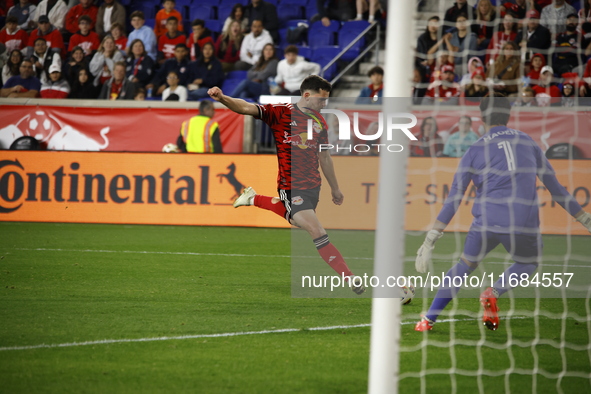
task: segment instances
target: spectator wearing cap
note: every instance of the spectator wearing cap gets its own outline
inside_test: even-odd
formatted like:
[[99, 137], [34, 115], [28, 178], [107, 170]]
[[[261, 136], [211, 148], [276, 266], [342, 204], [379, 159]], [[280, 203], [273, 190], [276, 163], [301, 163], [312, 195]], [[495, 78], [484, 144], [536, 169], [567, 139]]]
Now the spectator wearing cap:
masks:
[[520, 54], [517, 45], [513, 42], [510, 41], [505, 43], [499, 56], [490, 67], [488, 71], [488, 75], [493, 81], [495, 91], [503, 93], [507, 95], [517, 93], [521, 80], [521, 69]]
[[68, 10], [68, 6], [64, 1], [60, 0], [42, 0], [38, 5], [34, 14], [33, 19], [34, 22], [38, 22], [41, 16], [46, 16], [49, 18], [49, 22], [56, 28], [60, 30], [64, 28], [65, 17]]
[[[560, 89], [553, 83], [554, 73], [553, 68], [547, 65], [542, 68], [540, 78], [537, 85], [533, 86], [532, 88], [536, 94], [536, 98], [543, 97], [549, 97], [556, 98], [562, 96]], [[538, 104], [541, 102], [538, 100]]]
[[429, 76], [428, 74], [429, 79], [429, 83], [439, 80], [442, 73], [442, 67], [448, 65], [455, 69], [454, 57], [450, 53], [446, 51], [439, 51], [437, 59], [435, 65], [431, 69]]
[[383, 94], [383, 77], [384, 73], [383, 68], [379, 66], [375, 66], [369, 70], [367, 74], [370, 79], [371, 83], [367, 86], [362, 89], [356, 101], [356, 104], [380, 104], [382, 100]]
[[15, 49], [20, 50], [24, 49], [27, 45], [29, 37], [25, 31], [19, 27], [17, 18], [14, 16], [8, 16], [6, 19], [6, 27], [0, 33], [0, 43], [4, 44], [8, 53]]
[[28, 0], [20, 0], [8, 10], [7, 17], [13, 16], [17, 18], [17, 23], [20, 29], [29, 32], [35, 27], [35, 23], [33, 20], [34, 14], [35, 16], [36, 5], [31, 4]]
[[17, 98], [34, 98], [38, 96], [41, 86], [39, 79], [34, 76], [33, 65], [32, 61], [29, 59], [24, 59], [21, 63], [19, 69], [20, 74], [12, 77], [6, 82], [0, 92], [0, 97]]
[[544, 55], [537, 53], [532, 56], [530, 63], [530, 70], [527, 76], [529, 79], [529, 84], [533, 86], [533, 85], [537, 84], [539, 79], [540, 79], [540, 75], [542, 68], [546, 65]]
[[549, 29], [553, 37], [566, 30], [566, 20], [568, 15], [573, 14], [577, 14], [575, 8], [568, 4], [567, 4], [565, 0], [553, 0], [553, 3], [544, 7], [541, 13], [540, 24]]
[[458, 74], [462, 74], [466, 67], [465, 65], [468, 58], [476, 54], [478, 47], [477, 37], [469, 28], [469, 22], [465, 14], [459, 14], [456, 19], [456, 24], [457, 30], [454, 32], [445, 34], [444, 38], [447, 50], [453, 53], [455, 66]]
[[42, 83], [41, 88], [40, 94], [41, 98], [54, 99], [63, 99], [67, 98], [70, 92], [70, 86], [67, 80], [62, 77], [61, 68], [57, 65], [51, 65], [49, 69], [49, 76], [48, 80]]
[[58, 53], [53, 52], [48, 46], [46, 40], [43, 38], [37, 38], [34, 43], [33, 55], [32, 53], [31, 58], [33, 62], [34, 69], [36, 76], [42, 83], [46, 83], [49, 78], [49, 68], [53, 65], [57, 65], [61, 68], [61, 59]]
[[58, 29], [51, 25], [47, 16], [43, 15], [39, 17], [38, 23], [39, 24], [37, 29], [33, 30], [29, 37], [29, 41], [25, 52], [25, 56], [28, 57], [32, 55], [35, 42], [38, 38], [42, 38], [46, 41], [47, 45], [52, 51], [61, 55], [65, 55], [65, 48], [62, 35]]
[[84, 16], [88, 16], [90, 19], [90, 30], [94, 31], [97, 19], [98, 13], [98, 7], [93, 4], [93, 0], [80, 0], [79, 4], [75, 5], [67, 12], [65, 22], [65, 28], [68, 32], [72, 34], [76, 33], [79, 29], [79, 23], [80, 17]]
[[451, 105], [458, 105], [458, 98], [460, 94], [460, 85], [454, 81], [455, 76], [453, 67], [448, 65], [442, 67], [442, 73], [439, 80], [435, 81], [429, 85], [427, 92], [422, 102], [423, 105], [430, 105], [435, 103]]
[[561, 106], [566, 107], [572, 107], [578, 104], [577, 95], [578, 97], [578, 92], [576, 88], [577, 86], [576, 81], [572, 79], [568, 79], [563, 82], [561, 89], [561, 96], [562, 94], [561, 102]]
[[480, 100], [478, 99], [488, 95], [490, 91], [489, 87], [486, 81], [486, 77], [484, 69], [479, 67], [474, 70], [471, 75], [471, 81], [469, 84], [465, 85], [462, 91], [461, 96], [463, 103], [468, 104], [479, 104]]
[[541, 53], [547, 56], [548, 54], [548, 50], [551, 45], [551, 33], [547, 28], [540, 24], [540, 16], [537, 10], [531, 10], [526, 13], [527, 21], [523, 29], [517, 33], [515, 41], [520, 47], [522, 49], [526, 49], [537, 53]]
[[150, 84], [146, 85], [146, 89], [156, 89], [155, 95], [160, 96], [169, 85], [167, 81], [167, 77], [171, 71], [175, 71], [179, 78], [179, 85], [187, 86], [189, 82], [189, 61], [188, 56], [189, 52], [187, 46], [184, 44], [177, 44], [175, 48], [175, 53], [174, 57], [165, 61], [162, 66], [155, 75]]
[[123, 26], [127, 25], [126, 24], [126, 12], [124, 7], [118, 1], [114, 0], [104, 0], [104, 2], [99, 8], [97, 16], [96, 25], [96, 31], [101, 37], [110, 32], [111, 27], [114, 23], [118, 23]]
[[557, 35], [554, 46], [555, 59], [553, 65], [558, 75], [571, 72], [580, 67], [584, 64], [584, 60], [582, 52], [585, 49], [584, 46], [588, 46], [587, 50], [591, 49], [591, 44], [585, 44], [581, 33], [577, 31], [578, 21], [578, 16], [574, 13], [567, 16], [566, 23], [566, 31], [563, 32]]
[[459, 15], [463, 15], [467, 17], [467, 19], [472, 20], [474, 16], [473, 13], [473, 8], [469, 5], [467, 0], [457, 0], [452, 7], [446, 10], [444, 18], [444, 32], [448, 32], [454, 28]]
[[320, 73], [320, 65], [312, 62], [308, 62], [304, 57], [299, 55], [299, 50], [295, 45], [291, 45], [285, 48], [284, 53], [285, 59], [279, 61], [277, 67], [277, 73], [275, 80], [280, 90], [275, 92], [271, 89], [271, 93], [279, 95], [300, 95], [300, 86], [304, 79], [310, 75]]
[[157, 58], [157, 42], [155, 34], [153, 30], [149, 27], [145, 25], [145, 20], [144, 15], [142, 11], [134, 11], [131, 15], [131, 25], [135, 28], [129, 35], [127, 43], [127, 50], [129, 53], [129, 45], [136, 39], [140, 39], [143, 43], [147, 53], [155, 62]]
[[70, 52], [76, 47], [80, 47], [83, 49], [85, 56], [92, 56], [98, 48], [100, 44], [100, 40], [98, 34], [91, 30], [92, 20], [90, 16], [86, 15], [82, 15], [79, 20], [78, 27], [79, 25], [79, 31], [74, 34], [70, 39], [69, 43], [68, 52]]

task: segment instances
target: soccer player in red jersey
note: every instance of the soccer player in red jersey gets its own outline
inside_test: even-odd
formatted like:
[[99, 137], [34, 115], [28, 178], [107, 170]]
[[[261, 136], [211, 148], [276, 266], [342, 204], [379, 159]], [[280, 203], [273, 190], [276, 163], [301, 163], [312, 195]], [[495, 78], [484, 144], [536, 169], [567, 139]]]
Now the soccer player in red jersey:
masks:
[[[287, 219], [290, 223], [306, 230], [313, 239], [319, 253], [326, 263], [341, 275], [348, 278], [352, 290], [357, 294], [361, 294], [366, 290], [358, 280], [352, 280], [353, 275], [340, 253], [332, 243], [316, 215], [315, 210], [318, 203], [321, 183], [320, 167], [331, 188], [332, 200], [334, 204], [341, 205], [344, 197], [339, 187], [330, 153], [326, 150], [319, 151], [320, 144], [328, 144], [327, 124], [319, 111], [325, 107], [332, 88], [331, 84], [320, 76], [312, 75], [304, 79], [300, 87], [301, 99], [295, 104], [273, 104], [261, 105], [251, 103], [224, 95], [220, 88], [214, 87], [208, 90], [210, 97], [237, 113], [251, 116], [260, 119], [269, 125], [273, 131], [276, 145], [279, 165], [278, 182], [279, 197], [271, 197], [259, 195], [250, 187], [246, 188], [234, 203], [234, 207], [253, 205], [273, 212]], [[307, 139], [308, 122], [311, 118], [315, 138]]]

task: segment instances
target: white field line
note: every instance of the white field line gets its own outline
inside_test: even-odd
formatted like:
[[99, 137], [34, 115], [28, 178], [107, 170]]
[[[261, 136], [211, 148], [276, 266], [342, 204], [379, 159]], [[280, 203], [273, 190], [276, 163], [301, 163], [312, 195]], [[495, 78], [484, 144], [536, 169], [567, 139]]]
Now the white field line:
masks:
[[[14, 248], [12, 250], [29, 251], [69, 252], [90, 253], [113, 253], [136, 254], [147, 254], [170, 255], [206, 256], [239, 257], [277, 258], [296, 258], [317, 259], [318, 255], [312, 256], [271, 255], [245, 254], [206, 253], [194, 252], [179, 252], [157, 251], [140, 251], [118, 250], [103, 250], [81, 249], [68, 249], [46, 248]], [[366, 260], [373, 261], [373, 257], [345, 257], [346, 260]], [[578, 265], [568, 264], [568, 268], [591, 268], [591, 265]], [[552, 264], [544, 263], [543, 266], [550, 267], [565, 267], [565, 264]], [[508, 263], [502, 262], [486, 262], [485, 265], [488, 264], [503, 265]], [[415, 257], [405, 257], [406, 262], [414, 261]]]
[[[0, 351], [21, 350], [27, 350], [45, 348], [58, 348], [73, 347], [93, 345], [99, 345], [123, 343], [148, 342], [192, 339], [211, 338], [230, 337], [239, 336], [254, 335], [273, 334], [294, 332], [317, 331], [324, 331], [340, 329], [363, 328], [372, 326], [370, 324], [359, 324], [355, 325], [342, 325], [322, 327], [316, 327], [304, 329], [291, 328], [271, 330], [209, 334], [174, 336], [128, 339], [107, 339], [94, 341], [76, 342], [56, 344], [45, 344], [25, 346], [0, 347]], [[443, 320], [438, 320], [437, 323], [472, 321], [477, 319], [445, 319]], [[412, 321], [401, 322], [401, 325], [405, 325], [416, 324], [416, 320]], [[523, 317], [512, 316], [511, 319], [518, 319]]]

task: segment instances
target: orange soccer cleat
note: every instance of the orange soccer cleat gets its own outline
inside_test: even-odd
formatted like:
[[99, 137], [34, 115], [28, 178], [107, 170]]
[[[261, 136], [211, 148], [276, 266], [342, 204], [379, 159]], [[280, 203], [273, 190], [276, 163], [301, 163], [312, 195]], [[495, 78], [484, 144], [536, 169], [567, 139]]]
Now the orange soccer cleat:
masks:
[[480, 296], [480, 302], [484, 309], [483, 317], [482, 320], [484, 325], [490, 330], [494, 331], [498, 329], [499, 325], [499, 320], [498, 313], [499, 309], [497, 305], [497, 297], [493, 288], [489, 286]]

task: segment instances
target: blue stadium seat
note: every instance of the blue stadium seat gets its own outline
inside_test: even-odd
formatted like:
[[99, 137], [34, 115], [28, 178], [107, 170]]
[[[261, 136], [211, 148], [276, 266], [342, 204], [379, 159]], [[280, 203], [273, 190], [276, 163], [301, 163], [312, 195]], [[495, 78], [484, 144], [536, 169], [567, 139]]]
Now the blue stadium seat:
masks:
[[286, 22], [286, 27], [298, 27], [296, 26], [300, 23], [305, 23], [309, 25], [309, 24], [308, 20], [304, 19], [292, 19], [287, 21]]
[[329, 28], [324, 27], [320, 23], [320, 26], [314, 24], [314, 27], [310, 28], [308, 32], [308, 37], [313, 38], [309, 40], [309, 46], [314, 49], [325, 46], [331, 46], [335, 44], [334, 36], [334, 32]]
[[362, 20], [360, 21], [350, 21], [344, 22], [341, 26], [340, 31], [347, 30], [355, 31], [360, 32], [364, 30], [370, 25], [369, 22], [365, 21], [366, 20]]
[[220, 6], [224, 6], [228, 5], [232, 6], [237, 3], [239, 3], [245, 6], [249, 3], [249, 0], [221, 0], [220, 5]]
[[309, 20], [315, 15], [318, 14], [318, 13], [315, 0], [312, 0], [308, 2], [308, 3], [305, 7], [305, 18]]
[[[338, 46], [323, 46], [315, 49], [312, 53], [311, 57], [311, 61], [315, 62], [319, 64], [323, 67], [329, 63], [341, 50]], [[337, 73], [337, 65], [333, 64], [324, 74], [324, 78], [330, 81]]]
[[212, 32], [216, 33], [216, 37], [215, 38], [220, 34], [223, 26], [223, 22], [218, 20], [205, 20], [205, 27], [212, 31]]
[[302, 6], [295, 4], [285, 4], [281, 3], [277, 8], [278, 17], [280, 24], [285, 24], [288, 20], [295, 19], [301, 19], [303, 15], [302, 14]]
[[232, 9], [234, 5], [220, 5], [218, 8], [218, 19], [224, 21], [230, 16]]
[[[354, 30], [341, 30], [339, 33], [338, 44], [342, 50], [356, 38], [359, 34], [359, 32]], [[365, 45], [365, 38], [362, 38], [354, 44], [341, 58], [342, 60], [349, 61], [354, 60], [359, 54], [363, 49]]]
[[[188, 7], [192, 5], [193, 1], [191, 0], [175, 0], [176, 7], [177, 9], [180, 7]], [[205, 3], [203, 2], [205, 1], [200, 1], [201, 4]]]
[[154, 29], [155, 23], [155, 18], [146, 18], [145, 21], [145, 25], [153, 29]]
[[145, 4], [138, 5], [137, 10], [139, 10], [143, 12], [146, 19], [153, 18], [155, 18], [156, 11], [156, 7], [154, 4], [148, 3], [143, 3]]
[[341, 24], [340, 22], [335, 20], [331, 20], [331, 24], [327, 27], [323, 26], [322, 22], [321, 21], [317, 21], [313, 23], [310, 27], [313, 28], [320, 28], [327, 29], [333, 32], [336, 32], [340, 30]]
[[307, 59], [310, 60], [312, 55], [312, 51], [310, 47], [298, 47], [299, 55], [302, 56]]
[[202, 5], [217, 6], [220, 4], [220, 0], [193, 0], [190, 2], [194, 5]]
[[213, 6], [199, 4], [201, 5], [194, 5], [189, 8], [189, 18], [191, 21], [195, 19], [200, 19], [204, 20], [211, 19], [216, 19], [215, 7]]
[[242, 81], [242, 79], [232, 79], [226, 78], [223, 83], [221, 88], [225, 95], [230, 95]]
[[227, 79], [237, 79], [241, 81], [247, 78], [247, 75], [248, 71], [231, 71], [227, 73], [226, 78]]

